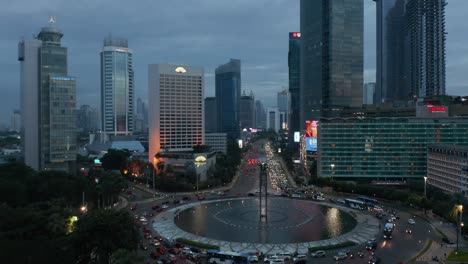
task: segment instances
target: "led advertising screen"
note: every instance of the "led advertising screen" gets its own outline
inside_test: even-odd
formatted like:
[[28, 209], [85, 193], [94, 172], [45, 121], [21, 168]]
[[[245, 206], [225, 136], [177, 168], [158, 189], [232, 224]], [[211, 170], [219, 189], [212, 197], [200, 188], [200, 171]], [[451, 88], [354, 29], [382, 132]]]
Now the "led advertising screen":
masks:
[[306, 131], [305, 135], [306, 141], [306, 150], [309, 151], [317, 151], [317, 141], [318, 131], [317, 127], [318, 125], [318, 121], [314, 120], [307, 120], [306, 123]]
[[295, 133], [294, 131], [294, 142], [299, 143], [300, 141], [300, 132], [296, 131]]

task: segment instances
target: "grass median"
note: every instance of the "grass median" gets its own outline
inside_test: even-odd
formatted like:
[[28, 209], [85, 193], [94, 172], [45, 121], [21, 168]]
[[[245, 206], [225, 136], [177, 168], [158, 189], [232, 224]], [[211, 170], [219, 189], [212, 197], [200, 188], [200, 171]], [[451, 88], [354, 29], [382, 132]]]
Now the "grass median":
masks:
[[468, 252], [466, 251], [458, 251], [458, 254], [456, 254], [456, 250], [455, 250], [451, 252], [447, 259], [449, 261], [466, 262], [468, 262]]
[[190, 246], [194, 246], [199, 248], [208, 249], [214, 249], [219, 250], [220, 248], [219, 246], [215, 245], [208, 244], [191, 240], [184, 238], [178, 238], [177, 237], [176, 242], [184, 244]]

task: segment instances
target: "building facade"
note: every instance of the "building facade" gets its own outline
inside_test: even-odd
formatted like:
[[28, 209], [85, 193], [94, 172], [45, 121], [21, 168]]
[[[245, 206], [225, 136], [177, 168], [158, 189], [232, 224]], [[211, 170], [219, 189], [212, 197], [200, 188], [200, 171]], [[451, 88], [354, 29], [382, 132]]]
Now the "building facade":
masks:
[[21, 131], [21, 111], [19, 110], [14, 110], [11, 117], [10, 131], [22, 132]]
[[458, 193], [468, 197], [468, 146], [446, 145], [428, 145], [427, 164], [427, 184], [431, 185], [453, 194], [457, 194]]
[[427, 175], [427, 145], [443, 144], [468, 145], [468, 118], [412, 118], [346, 118], [320, 119], [318, 126], [318, 172], [321, 177], [357, 178], [361, 177], [387, 179], [421, 178]]
[[275, 132], [279, 132], [280, 128], [280, 113], [278, 110], [278, 108], [269, 108], [267, 109], [266, 120], [266, 129], [269, 130], [274, 130]]
[[289, 135], [290, 143], [294, 143], [294, 132], [299, 132], [301, 127], [300, 124], [300, 66], [301, 32], [289, 32], [289, 42], [288, 63], [289, 85], [290, 102], [288, 110], [289, 110], [288, 115]]
[[37, 170], [61, 170], [74, 173], [77, 152], [76, 103], [76, 81], [74, 77], [68, 76], [67, 61], [67, 48], [61, 46], [62, 32], [51, 23], [48, 27], [43, 27], [35, 40], [21, 41], [19, 45], [18, 59], [21, 65], [20, 78], [22, 124], [22, 150], [25, 164]]
[[249, 96], [245, 95], [241, 96], [240, 101], [239, 118], [240, 128], [243, 129], [247, 129], [254, 128], [255, 126], [255, 98], [252, 92]]
[[89, 105], [82, 105], [78, 111], [77, 119], [77, 126], [80, 133], [85, 134], [89, 134], [90, 132], [94, 132], [98, 130], [99, 129], [98, 114], [99, 116], [98, 111], [96, 108], [92, 107]]
[[217, 124], [216, 97], [207, 97], [204, 99], [205, 103], [205, 131], [208, 133], [215, 133], [217, 130]]
[[100, 53], [101, 61], [101, 115], [103, 139], [107, 141], [116, 136], [125, 135], [132, 135], [134, 128], [134, 86], [133, 79], [134, 77], [132, 55], [132, 50], [128, 48], [128, 41], [125, 39], [121, 39], [109, 37], [104, 40], [104, 45]]
[[266, 112], [262, 102], [260, 100], [256, 100], [255, 103], [255, 114], [256, 128], [261, 129], [266, 129]]
[[191, 151], [195, 145], [204, 145], [204, 94], [204, 72], [203, 68], [199, 67], [163, 64], [152, 64], [148, 66], [149, 102], [149, 149], [148, 158], [153, 164], [155, 155], [161, 151], [169, 152], [186, 151]]
[[277, 93], [277, 106], [280, 113], [283, 113], [284, 116], [282, 117], [280, 122], [280, 126], [282, 129], [286, 129], [288, 128], [288, 124], [289, 102], [289, 95], [288, 90], [284, 90], [282, 91]]
[[235, 139], [239, 138], [240, 133], [239, 118], [241, 90], [241, 61], [237, 59], [231, 59], [228, 63], [218, 66], [215, 71], [215, 90], [217, 109], [217, 124], [218, 128], [216, 132], [227, 133], [230, 139]]
[[365, 105], [369, 105], [374, 104], [375, 92], [376, 84], [374, 83], [367, 83], [364, 85], [363, 94], [363, 104]]
[[337, 116], [336, 112], [345, 107], [362, 107], [363, 69], [363, 5], [362, 0], [332, 1], [323, 0], [319, 1], [301, 0], [300, 5], [301, 48], [300, 59], [300, 103], [301, 113], [300, 122], [301, 128], [305, 129], [305, 121], [324, 116]]
[[210, 151], [219, 152], [226, 154], [227, 152], [227, 134], [225, 133], [205, 133], [205, 145], [211, 146]]

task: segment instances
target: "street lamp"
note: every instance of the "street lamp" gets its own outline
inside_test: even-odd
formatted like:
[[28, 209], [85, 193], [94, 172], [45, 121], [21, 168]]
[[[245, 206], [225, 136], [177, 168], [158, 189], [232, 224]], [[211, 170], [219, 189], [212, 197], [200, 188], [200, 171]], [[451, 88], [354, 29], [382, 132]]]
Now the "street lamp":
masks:
[[331, 176], [333, 180], [334, 170], [335, 164], [331, 164], [330, 166], [331, 168], [331, 172], [332, 176]]
[[427, 178], [426, 176], [422, 178], [424, 178], [424, 197], [427, 198], [426, 188]]
[[459, 214], [459, 221], [457, 227], [458, 227], [457, 238], [457, 252], [456, 250], [457, 254], [459, 250], [459, 238], [461, 235], [461, 229], [463, 225], [462, 221], [463, 205], [459, 205], [458, 204], [457, 211]]

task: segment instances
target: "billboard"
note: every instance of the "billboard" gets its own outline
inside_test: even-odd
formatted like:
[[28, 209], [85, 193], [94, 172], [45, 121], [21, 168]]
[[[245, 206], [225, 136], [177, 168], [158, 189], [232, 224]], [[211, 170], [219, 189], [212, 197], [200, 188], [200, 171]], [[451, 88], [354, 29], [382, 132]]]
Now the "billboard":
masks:
[[318, 125], [318, 121], [314, 120], [307, 120], [306, 123], [305, 139], [306, 143], [306, 151], [317, 151], [317, 146], [318, 128], [317, 130]]
[[294, 142], [296, 142], [296, 143], [300, 142], [300, 133], [301, 132], [298, 131], [294, 132]]

